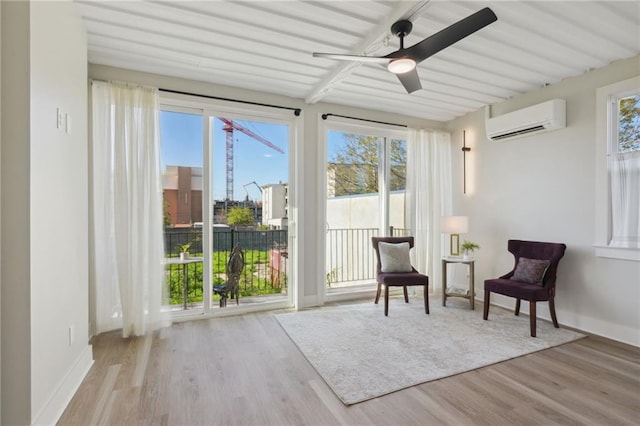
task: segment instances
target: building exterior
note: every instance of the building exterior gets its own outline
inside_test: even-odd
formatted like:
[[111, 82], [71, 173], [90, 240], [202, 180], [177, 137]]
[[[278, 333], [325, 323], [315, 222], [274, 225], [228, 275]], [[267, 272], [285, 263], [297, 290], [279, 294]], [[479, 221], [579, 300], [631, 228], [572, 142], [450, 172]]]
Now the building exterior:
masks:
[[274, 229], [287, 229], [288, 225], [288, 184], [279, 183], [277, 184], [272, 184], [264, 185], [262, 195], [263, 199], [262, 214], [262, 224]]
[[165, 168], [163, 175], [163, 198], [165, 214], [172, 227], [189, 227], [196, 223], [203, 221], [202, 206], [203, 171], [201, 167], [190, 167], [170, 165]]
[[[163, 175], [163, 197], [165, 218], [167, 227], [180, 228], [198, 226], [202, 226], [204, 216], [202, 207], [203, 169], [199, 167], [194, 167], [170, 165], [165, 168]], [[253, 213], [257, 223], [262, 223], [262, 207], [261, 202], [255, 202], [251, 200], [238, 201], [230, 200], [215, 200], [213, 207], [213, 224], [227, 224], [227, 211], [233, 207], [245, 207], [250, 209]]]

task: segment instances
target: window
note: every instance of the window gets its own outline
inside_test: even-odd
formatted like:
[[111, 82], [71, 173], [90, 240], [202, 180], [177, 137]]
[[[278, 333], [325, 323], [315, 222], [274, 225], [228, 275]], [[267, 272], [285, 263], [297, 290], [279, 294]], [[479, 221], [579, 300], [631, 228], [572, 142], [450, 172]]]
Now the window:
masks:
[[610, 246], [629, 248], [640, 248], [639, 218], [640, 214], [640, 145], [640, 90], [636, 90], [636, 94], [618, 96], [613, 94], [610, 98], [610, 115], [608, 120], [611, 125], [610, 146], [608, 157], [608, 169], [610, 185], [611, 233]]
[[327, 296], [334, 298], [372, 289], [375, 284], [375, 255], [371, 243], [371, 237], [381, 235], [403, 235], [406, 231], [405, 218], [406, 144], [406, 130], [356, 124], [333, 119], [323, 123], [325, 127], [326, 144], [324, 178], [326, 186], [325, 196], [325, 286], [321, 291]]
[[172, 311], [202, 309], [202, 303], [194, 304], [194, 302], [202, 302], [203, 286], [203, 214], [202, 201], [203, 179], [203, 118], [201, 112], [166, 108], [160, 111], [161, 166], [162, 172], [165, 261], [165, 278], [168, 284], [168, 293], [167, 298]]
[[614, 96], [612, 100], [615, 116], [617, 122], [617, 126], [612, 126], [614, 131], [612, 138], [615, 143], [615, 151], [618, 153], [626, 154], [640, 150], [640, 89], [638, 89], [635, 94], [619, 97]]
[[635, 260], [640, 260], [640, 76], [601, 88], [597, 92], [597, 163], [596, 176], [597, 180], [596, 199], [597, 240], [596, 245], [598, 256]]
[[[295, 201], [295, 182], [290, 180], [289, 171], [293, 163], [288, 153], [293, 149], [298, 125], [293, 113], [242, 106], [229, 106], [195, 97], [186, 98], [167, 94], [162, 99], [161, 126], [165, 236], [166, 278], [169, 283], [169, 300], [175, 315], [211, 314], [215, 308], [240, 312], [287, 307], [294, 305], [296, 243], [289, 240], [289, 228], [297, 216]], [[223, 287], [228, 281], [226, 268], [232, 249], [237, 245], [244, 251], [244, 265], [238, 281], [239, 300], [227, 301]]]

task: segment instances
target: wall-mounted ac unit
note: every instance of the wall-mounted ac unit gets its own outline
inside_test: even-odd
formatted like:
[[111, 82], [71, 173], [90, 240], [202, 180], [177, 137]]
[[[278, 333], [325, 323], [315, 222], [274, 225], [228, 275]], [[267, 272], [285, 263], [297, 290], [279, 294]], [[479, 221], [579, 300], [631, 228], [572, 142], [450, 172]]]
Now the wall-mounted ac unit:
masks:
[[566, 102], [562, 99], [555, 99], [491, 118], [486, 117], [486, 132], [489, 139], [495, 141], [501, 141], [532, 134], [565, 128], [566, 126]]

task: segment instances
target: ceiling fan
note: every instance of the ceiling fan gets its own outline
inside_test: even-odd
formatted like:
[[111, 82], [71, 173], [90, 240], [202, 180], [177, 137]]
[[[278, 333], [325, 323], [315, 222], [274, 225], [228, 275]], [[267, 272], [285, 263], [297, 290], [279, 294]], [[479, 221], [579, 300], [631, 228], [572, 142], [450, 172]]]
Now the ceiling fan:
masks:
[[457, 22], [433, 35], [428, 37], [408, 48], [404, 49], [404, 37], [411, 32], [413, 25], [409, 20], [401, 20], [394, 23], [391, 27], [391, 33], [399, 37], [400, 41], [400, 49], [384, 56], [346, 55], [341, 54], [321, 53], [314, 52], [312, 56], [341, 60], [366, 62], [386, 64], [389, 71], [396, 75], [409, 94], [422, 88], [421, 83], [416, 69], [416, 65], [431, 56], [496, 21], [497, 17], [491, 9], [487, 7]]

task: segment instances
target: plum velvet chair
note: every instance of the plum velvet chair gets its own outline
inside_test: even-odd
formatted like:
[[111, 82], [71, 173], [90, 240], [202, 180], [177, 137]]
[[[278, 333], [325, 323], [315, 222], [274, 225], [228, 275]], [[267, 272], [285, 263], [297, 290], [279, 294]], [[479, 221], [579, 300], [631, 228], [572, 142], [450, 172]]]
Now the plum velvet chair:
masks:
[[490, 299], [490, 293], [492, 292], [516, 298], [515, 315], [519, 315], [521, 300], [529, 301], [530, 313], [530, 330], [532, 338], [536, 336], [536, 303], [542, 301], [548, 301], [551, 317], [555, 328], [559, 328], [556, 315], [554, 302], [557, 267], [566, 250], [566, 244], [515, 240], [508, 240], [508, 251], [514, 255], [515, 261], [514, 268], [508, 273], [496, 279], [489, 279], [484, 282], [484, 309], [483, 316], [484, 320], [488, 319]]
[[[385, 286], [384, 302], [385, 304], [384, 311], [386, 317], [388, 315], [389, 286], [403, 287], [405, 303], [409, 303], [408, 296], [407, 286], [421, 285], [424, 289], [424, 299], [425, 313], [429, 315], [428, 284], [429, 280], [427, 276], [420, 273], [410, 264], [409, 251], [414, 245], [414, 237], [411, 236], [407, 237], [372, 237], [372, 243], [375, 250], [377, 261], [376, 273], [377, 287], [377, 291], [374, 304], [377, 304], [381, 293], [381, 285]], [[387, 243], [391, 245], [397, 245], [403, 243], [408, 244], [408, 249], [403, 253], [407, 256], [403, 259], [405, 267], [398, 271], [393, 270], [390, 272], [383, 272], [385, 259], [381, 259], [381, 254], [380, 243]], [[383, 251], [387, 248], [383, 248]]]

